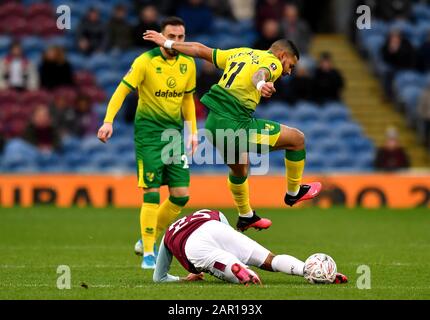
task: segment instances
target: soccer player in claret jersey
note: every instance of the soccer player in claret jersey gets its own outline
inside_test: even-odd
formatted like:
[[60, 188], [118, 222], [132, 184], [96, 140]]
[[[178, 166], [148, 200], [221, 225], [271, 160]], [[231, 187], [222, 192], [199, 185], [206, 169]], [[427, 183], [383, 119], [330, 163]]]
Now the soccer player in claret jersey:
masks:
[[[115, 116], [128, 93], [137, 88], [139, 95], [139, 99], [135, 119], [135, 133], [134, 137], [136, 154], [138, 181], [138, 186], [144, 190], [143, 201], [140, 214], [141, 232], [142, 240], [135, 245], [135, 253], [143, 255], [142, 268], [147, 269], [155, 269], [155, 243], [158, 235], [162, 234], [164, 229], [176, 218], [189, 199], [188, 189], [190, 177], [182, 139], [178, 147], [181, 151], [180, 155], [169, 164], [163, 162], [162, 150], [171, 141], [162, 141], [163, 132], [169, 129], [182, 130], [184, 119], [190, 125], [189, 132], [191, 132], [187, 144], [194, 151], [197, 146], [195, 108], [193, 94], [196, 84], [196, 69], [194, 59], [180, 53], [173, 49], [157, 48], [144, 53], [135, 59], [129, 71], [122, 80], [109, 102], [103, 126], [99, 129], [98, 134], [99, 139], [105, 142], [111, 137], [113, 131], [112, 124]], [[170, 17], [163, 20], [161, 28], [165, 37], [177, 41], [184, 41], [185, 35], [185, 28], [184, 23], [180, 18]], [[160, 205], [159, 187], [168, 184], [170, 196]]]
[[257, 105], [262, 97], [270, 98], [275, 91], [274, 82], [281, 76], [289, 75], [300, 58], [298, 50], [290, 40], [279, 40], [273, 43], [269, 49], [265, 51], [248, 48], [238, 48], [227, 50], [213, 49], [197, 42], [178, 42], [169, 40], [156, 31], [148, 30], [142, 37], [167, 48], [172, 48], [190, 56], [202, 58], [212, 63], [217, 67], [223, 69], [224, 73], [219, 81], [202, 97], [201, 101], [209, 110], [205, 128], [211, 132], [214, 139], [214, 144], [223, 155], [225, 161], [225, 146], [233, 145], [235, 152], [234, 163], [226, 163], [230, 167], [229, 186], [239, 212], [237, 227], [241, 232], [251, 227], [258, 229], [265, 229], [271, 226], [271, 220], [259, 218], [251, 208], [249, 201], [249, 190], [247, 178], [249, 165], [247, 152], [242, 152], [244, 146], [239, 146], [238, 139], [217, 141], [216, 136], [217, 130], [221, 129], [246, 130], [248, 146], [253, 143], [261, 152], [263, 144], [271, 151], [276, 150], [285, 150], [285, 158], [287, 185], [287, 191], [284, 198], [285, 203], [291, 206], [301, 201], [311, 199], [318, 195], [321, 189], [321, 184], [317, 182], [306, 184], [301, 184], [302, 176], [305, 164], [305, 141], [304, 134], [297, 129], [289, 127], [273, 121], [253, 118], [253, 114]]
[[[305, 263], [294, 257], [286, 254], [275, 255], [255, 241], [233, 229], [224, 215], [219, 211], [203, 209], [180, 219], [173, 223], [167, 230], [160, 244], [160, 249], [153, 277], [154, 282], [172, 282], [181, 280], [194, 281], [203, 279], [201, 272], [207, 272], [218, 278], [232, 283], [253, 284], [260, 284], [261, 280], [257, 273], [251, 270], [248, 266], [255, 266], [267, 271], [280, 272], [291, 275], [304, 276]], [[185, 278], [181, 278], [168, 274], [173, 256], [177, 258], [180, 263], [190, 274]], [[346, 276], [340, 273], [336, 273], [334, 279], [330, 279], [330, 283], [344, 283], [348, 281]]]

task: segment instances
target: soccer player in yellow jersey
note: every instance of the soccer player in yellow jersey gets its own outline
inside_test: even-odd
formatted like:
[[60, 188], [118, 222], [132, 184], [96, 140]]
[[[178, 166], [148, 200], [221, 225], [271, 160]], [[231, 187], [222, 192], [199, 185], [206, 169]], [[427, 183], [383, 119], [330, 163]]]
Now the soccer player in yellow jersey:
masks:
[[[196, 69], [194, 59], [188, 56], [181, 54], [175, 50], [158, 47], [143, 54], [136, 58], [131, 67], [115, 91], [108, 105], [104, 123], [98, 132], [98, 138], [105, 142], [112, 136], [113, 130], [112, 124], [115, 116], [128, 93], [137, 89], [139, 97], [134, 124], [135, 130], [135, 145], [138, 180], [138, 186], [144, 190], [143, 201], [140, 213], [140, 220], [142, 241], [136, 244], [135, 252], [143, 254], [142, 269], [155, 269], [155, 243], [158, 235], [162, 234], [164, 230], [179, 214], [190, 198], [188, 189], [190, 178], [187, 160], [184, 150], [183, 138], [180, 147], [181, 153], [175, 160], [171, 158], [176, 156], [164, 148], [170, 141], [162, 141], [162, 134], [167, 129], [174, 129], [182, 131], [184, 119], [189, 126], [188, 130], [192, 134], [188, 137], [187, 146], [194, 151], [197, 146], [195, 106], [193, 96], [196, 85]], [[163, 34], [166, 38], [179, 42], [184, 41], [185, 35], [185, 28], [183, 20], [174, 16], [166, 19], [162, 22], [161, 29]], [[163, 185], [168, 185], [170, 196], [160, 205], [159, 187]], [[170, 158], [170, 163], [164, 161]]]
[[253, 114], [262, 96], [268, 98], [275, 92], [274, 82], [281, 76], [289, 75], [300, 58], [298, 50], [290, 40], [278, 40], [266, 51], [249, 48], [236, 48], [228, 50], [213, 49], [196, 42], [178, 42], [167, 39], [161, 34], [151, 30], [144, 33], [143, 39], [152, 41], [161, 46], [174, 49], [190, 56], [201, 58], [210, 62], [224, 71], [220, 81], [216, 84], [202, 97], [201, 101], [209, 110], [205, 126], [212, 134], [214, 144], [220, 152], [225, 154], [225, 146], [234, 148], [234, 161], [226, 163], [230, 168], [228, 183], [239, 212], [237, 227], [241, 232], [251, 227], [258, 229], [265, 229], [271, 226], [271, 221], [258, 217], [251, 207], [249, 201], [249, 189], [247, 180], [249, 165], [248, 154], [250, 147], [243, 152], [243, 148], [237, 138], [217, 141], [216, 132], [221, 129], [246, 130], [247, 145], [255, 144], [260, 153], [265, 145], [269, 151], [276, 150], [285, 150], [285, 158], [287, 185], [287, 190], [284, 200], [286, 204], [291, 206], [298, 202], [315, 197], [321, 191], [321, 184], [317, 182], [306, 184], [301, 184], [305, 161], [305, 137], [301, 131], [272, 121], [261, 119], [256, 119]]

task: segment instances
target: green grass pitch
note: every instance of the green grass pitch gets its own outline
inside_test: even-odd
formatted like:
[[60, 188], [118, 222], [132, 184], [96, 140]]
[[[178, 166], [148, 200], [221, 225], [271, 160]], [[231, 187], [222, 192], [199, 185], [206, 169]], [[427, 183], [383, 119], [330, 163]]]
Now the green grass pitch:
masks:
[[[139, 234], [138, 209], [97, 209], [81, 208], [63, 209], [38, 207], [25, 209], [0, 209], [0, 299], [248, 299], [430, 299], [430, 213], [428, 209], [401, 210], [329, 209], [299, 209], [259, 210], [259, 215], [273, 219], [273, 226], [267, 231], [248, 231], [247, 235], [255, 239], [275, 253], [287, 253], [304, 260], [313, 253], [323, 252], [332, 256], [337, 263], [338, 270], [348, 275], [351, 282], [345, 285], [310, 285], [301, 278], [263, 271], [259, 271], [264, 285], [247, 287], [228, 284], [205, 274], [205, 282], [190, 283], [152, 284], [152, 271], [140, 270], [140, 260], [132, 251]], [[68, 265], [71, 269], [72, 288], [68, 290], [56, 289], [58, 265]], [[356, 283], [359, 275], [356, 268], [361, 265], [369, 265], [371, 272], [371, 290], [358, 290]], [[183, 276], [187, 274], [175, 260], [170, 273]], [[224, 210], [232, 225], [237, 221], [233, 210]]]

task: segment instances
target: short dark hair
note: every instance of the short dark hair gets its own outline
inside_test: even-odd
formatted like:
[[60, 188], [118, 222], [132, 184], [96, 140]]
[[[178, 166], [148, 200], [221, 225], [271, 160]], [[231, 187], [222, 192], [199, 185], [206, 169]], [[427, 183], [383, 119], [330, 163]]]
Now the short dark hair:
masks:
[[180, 18], [175, 16], [171, 16], [166, 18], [161, 22], [161, 31], [165, 31], [164, 30], [167, 25], [180, 26], [184, 26], [185, 28], [185, 22]]
[[300, 59], [300, 55], [299, 51], [297, 47], [294, 43], [293, 41], [289, 40], [287, 40], [288, 46], [289, 48], [292, 52], [297, 58], [298, 61]]
[[271, 47], [271, 51], [285, 50], [296, 56], [297, 60], [301, 59], [300, 58], [299, 50], [293, 42], [293, 41], [285, 39], [281, 39], [274, 42]]

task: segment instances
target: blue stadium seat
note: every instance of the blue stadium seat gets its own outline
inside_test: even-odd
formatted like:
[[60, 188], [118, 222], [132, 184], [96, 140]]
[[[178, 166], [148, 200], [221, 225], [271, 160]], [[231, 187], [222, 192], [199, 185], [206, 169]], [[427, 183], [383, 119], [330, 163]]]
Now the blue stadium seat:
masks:
[[325, 163], [324, 158], [325, 160], [326, 156], [324, 153], [317, 151], [308, 151], [308, 147], [307, 149], [306, 156], [306, 163], [305, 168], [306, 172], [319, 172], [323, 171], [325, 167]]
[[6, 144], [4, 150], [4, 158], [12, 157], [17, 156], [21, 156], [28, 159], [35, 159], [37, 156], [39, 152], [37, 148], [23, 140], [18, 138], [13, 138], [15, 139], [10, 139]]
[[322, 117], [323, 121], [332, 125], [335, 125], [340, 122], [345, 122], [349, 121], [350, 115], [349, 109], [347, 107], [340, 103], [328, 103], [323, 106], [323, 108]]
[[63, 160], [66, 166], [68, 171], [72, 171], [73, 172], [77, 171], [79, 167], [83, 167], [89, 164], [91, 158], [88, 156], [82, 153], [78, 152], [73, 152], [75, 153], [69, 153], [63, 157]]
[[367, 138], [363, 137], [362, 137], [358, 139], [352, 139], [346, 146], [350, 152], [354, 154], [366, 152], [370, 152], [373, 153], [375, 148], [372, 141]]
[[322, 111], [314, 104], [302, 102], [301, 102], [296, 105], [296, 107], [294, 110], [293, 118], [298, 121], [304, 125], [312, 124], [316, 122], [320, 121], [320, 116]]
[[360, 139], [362, 135], [362, 128], [358, 124], [351, 122], [345, 122], [347, 123], [342, 123], [338, 124], [336, 130], [334, 131], [339, 138], [345, 140], [347, 140]]
[[107, 69], [108, 70], [103, 70], [97, 73], [97, 81], [98, 83], [101, 87], [106, 88], [111, 86], [115, 86], [115, 88], [116, 88], [122, 78], [123, 78], [124, 74], [114, 71]]
[[110, 144], [104, 144], [96, 137], [87, 137], [82, 140], [81, 148], [81, 152], [82, 152], [88, 156], [93, 156], [97, 154], [105, 154], [111, 152], [112, 152], [112, 148]]
[[338, 152], [332, 156], [325, 159], [326, 166], [332, 170], [339, 171], [351, 171], [353, 170], [354, 158], [354, 154], [348, 153], [350, 152], [346, 152], [340, 151], [342, 152]]
[[380, 50], [383, 45], [385, 41], [385, 36], [380, 34], [373, 34], [375, 35], [370, 35], [370, 36], [363, 39], [363, 44], [365, 48], [368, 52], [372, 58], [376, 58], [380, 56]]
[[425, 82], [425, 78], [419, 73], [415, 71], [407, 70], [409, 71], [400, 71], [396, 73], [394, 81], [394, 86], [397, 91], [401, 90], [401, 88], [408, 86], [424, 86]]
[[343, 145], [341, 141], [342, 140], [334, 139], [325, 139], [320, 142], [319, 142], [317, 150], [318, 150], [326, 155], [330, 155], [333, 156], [343, 151]]
[[40, 170], [46, 171], [48, 170], [49, 171], [51, 167], [58, 166], [61, 164], [60, 157], [58, 154], [54, 153], [49, 153], [47, 154], [43, 153], [39, 153], [35, 160], [35, 162]]
[[321, 141], [331, 137], [329, 136], [333, 135], [331, 134], [332, 128], [325, 123], [323, 122], [318, 122], [314, 124], [303, 129], [302, 127], [302, 130], [304, 133], [306, 137], [306, 143], [309, 147], [309, 143], [313, 143], [316, 141]]
[[101, 54], [95, 54], [90, 57], [85, 64], [86, 68], [93, 71], [93, 72], [97, 72], [111, 70], [117, 66], [117, 65], [113, 59], [108, 55], [100, 53]]
[[360, 152], [354, 155], [354, 164], [355, 168], [362, 170], [369, 170], [373, 169], [374, 165], [375, 153], [374, 151], [363, 151], [365, 152]]

